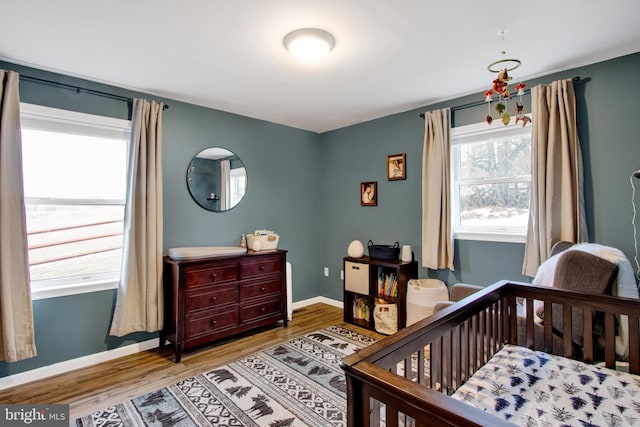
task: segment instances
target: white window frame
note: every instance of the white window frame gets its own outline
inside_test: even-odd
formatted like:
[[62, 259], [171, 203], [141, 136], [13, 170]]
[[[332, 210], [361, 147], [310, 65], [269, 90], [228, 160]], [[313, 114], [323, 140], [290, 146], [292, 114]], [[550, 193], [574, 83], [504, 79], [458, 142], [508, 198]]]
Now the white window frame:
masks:
[[[49, 131], [53, 130], [74, 133], [81, 129], [83, 134], [99, 137], [107, 137], [123, 139], [129, 143], [131, 130], [131, 121], [109, 117], [71, 111], [25, 103], [20, 103], [21, 124], [22, 128], [45, 130]], [[31, 295], [34, 300], [108, 290], [117, 288], [120, 280], [120, 272], [94, 274], [72, 278], [68, 277], [35, 281], [31, 281]], [[122, 204], [123, 200], [101, 200], [99, 204]], [[80, 202], [87, 204], [95, 203], [95, 200], [85, 200]], [[38, 199], [29, 199], [29, 203], [38, 203]], [[74, 200], [75, 204], [79, 200]]]
[[[490, 125], [485, 122], [452, 128], [451, 135], [451, 204], [452, 230], [454, 239], [522, 243], [526, 240], [526, 227], [478, 226], [462, 226], [459, 221], [459, 179], [461, 171], [459, 169], [460, 164], [458, 147], [463, 144], [486, 141], [493, 138], [503, 138], [512, 135], [520, 135], [524, 132], [531, 132], [531, 125], [524, 127], [520, 124], [515, 124], [515, 120], [506, 126], [500, 121], [496, 120]], [[531, 182], [531, 174], [504, 178], [489, 178], [464, 180], [464, 184], [486, 184], [524, 182]]]
[[238, 179], [239, 180], [245, 180], [245, 187], [246, 185], [246, 170], [244, 166], [239, 168], [231, 169], [230, 172], [230, 189], [229, 193], [230, 201], [228, 206], [236, 206], [240, 201], [243, 198], [241, 197], [237, 199], [234, 197]]

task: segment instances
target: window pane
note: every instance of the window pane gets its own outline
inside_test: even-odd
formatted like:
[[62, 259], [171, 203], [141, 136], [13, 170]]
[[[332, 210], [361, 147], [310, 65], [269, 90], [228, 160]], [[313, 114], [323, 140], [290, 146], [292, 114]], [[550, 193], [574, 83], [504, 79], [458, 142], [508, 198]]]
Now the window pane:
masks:
[[511, 137], [460, 145], [461, 180], [471, 179], [497, 178], [526, 175], [530, 175], [530, 137], [525, 135], [520, 137]]
[[459, 220], [461, 226], [491, 226], [526, 227], [528, 214], [530, 186], [529, 182], [484, 184], [476, 185], [460, 185], [460, 216]]
[[120, 271], [124, 206], [42, 205], [26, 204], [30, 272], [32, 281], [115, 272]]
[[126, 188], [126, 141], [56, 132], [22, 129], [23, 146], [24, 184], [25, 197], [80, 199], [124, 199]]
[[130, 122], [42, 107], [40, 113], [29, 116], [22, 128], [22, 155], [30, 276], [35, 288], [116, 279], [121, 266], [128, 135]]

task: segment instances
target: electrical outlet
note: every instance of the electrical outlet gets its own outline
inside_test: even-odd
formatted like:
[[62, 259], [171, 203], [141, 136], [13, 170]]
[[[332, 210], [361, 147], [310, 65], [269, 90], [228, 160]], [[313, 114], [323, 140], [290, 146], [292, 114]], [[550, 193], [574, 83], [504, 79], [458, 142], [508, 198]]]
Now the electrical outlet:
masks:
[[324, 267], [324, 276], [327, 277], [329, 276], [329, 269], [328, 267]]
[[344, 272], [345, 271], [341, 270], [340, 275], [341, 280], [344, 280]]

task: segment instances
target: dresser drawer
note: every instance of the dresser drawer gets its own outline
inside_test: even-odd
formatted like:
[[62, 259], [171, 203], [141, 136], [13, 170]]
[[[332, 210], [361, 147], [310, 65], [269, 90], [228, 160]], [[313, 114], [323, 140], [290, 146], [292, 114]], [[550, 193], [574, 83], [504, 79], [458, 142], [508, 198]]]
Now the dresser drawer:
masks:
[[248, 299], [269, 295], [269, 294], [280, 293], [281, 287], [281, 282], [279, 276], [274, 278], [260, 281], [243, 283], [240, 288], [240, 300], [243, 302]]
[[243, 322], [251, 322], [250, 321], [272, 316], [280, 316], [282, 312], [281, 298], [269, 299], [260, 301], [253, 304], [248, 304], [240, 306], [240, 321]]
[[211, 311], [197, 315], [188, 315], [186, 321], [186, 339], [189, 339], [199, 335], [215, 333], [222, 330], [234, 327], [238, 324], [238, 312], [237, 307], [232, 308], [234, 309], [221, 312], [219, 311]]
[[238, 289], [237, 284], [233, 284], [226, 286], [214, 286], [208, 287], [204, 290], [187, 292], [186, 301], [186, 312], [208, 308], [212, 308], [230, 304], [237, 304], [239, 300], [238, 295]]
[[205, 284], [218, 283], [237, 280], [238, 274], [237, 263], [224, 265], [203, 267], [204, 266], [196, 267], [190, 267], [186, 269], [186, 287], [188, 288]]
[[258, 259], [243, 260], [240, 266], [240, 278], [243, 279], [277, 273], [281, 273], [283, 270], [283, 261], [281, 257], [266, 258], [262, 257]]

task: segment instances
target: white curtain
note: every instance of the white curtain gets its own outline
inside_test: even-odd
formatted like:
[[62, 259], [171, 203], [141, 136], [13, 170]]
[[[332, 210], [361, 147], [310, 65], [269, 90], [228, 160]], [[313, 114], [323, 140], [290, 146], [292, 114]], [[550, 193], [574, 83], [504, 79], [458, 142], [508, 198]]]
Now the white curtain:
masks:
[[450, 201], [450, 136], [451, 130], [449, 109], [442, 109], [425, 113], [425, 131], [423, 153], [422, 176], [422, 263], [424, 267], [435, 269], [454, 269], [453, 260], [454, 254], [451, 224]]
[[532, 181], [530, 209], [523, 267], [523, 275], [534, 277], [538, 268], [548, 257], [553, 244], [559, 240], [577, 243], [588, 241], [583, 191], [583, 171], [582, 156], [577, 132], [576, 103], [572, 79], [555, 81], [549, 85], [539, 85], [532, 88], [533, 123], [532, 144]]
[[162, 260], [163, 250], [162, 174], [162, 116], [163, 104], [134, 98], [132, 117], [132, 131], [128, 159], [128, 168], [123, 250], [120, 281], [110, 335], [122, 336], [132, 332], [141, 331], [153, 332], [161, 329], [163, 322]]
[[221, 185], [220, 204], [220, 210], [225, 210], [229, 207], [231, 207], [230, 202], [231, 193], [230, 182], [230, 160], [222, 160], [220, 163], [221, 180], [220, 178]]
[[14, 362], [36, 356], [28, 262], [25, 210], [23, 189], [21, 137], [19, 103], [19, 74], [12, 71], [0, 70], [0, 360]]

